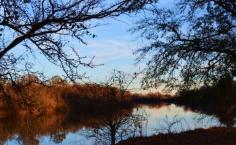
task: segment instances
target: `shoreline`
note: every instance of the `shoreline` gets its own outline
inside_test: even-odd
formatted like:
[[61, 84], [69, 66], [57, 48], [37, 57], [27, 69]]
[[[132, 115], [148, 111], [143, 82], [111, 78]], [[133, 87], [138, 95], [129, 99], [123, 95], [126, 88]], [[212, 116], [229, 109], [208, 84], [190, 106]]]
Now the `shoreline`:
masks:
[[148, 137], [138, 137], [127, 139], [116, 144], [118, 145], [235, 145], [236, 143], [236, 138], [235, 140], [236, 134], [236, 128], [215, 127], [214, 128], [204, 129], [199, 129], [173, 134], [175, 133], [169, 134], [163, 134], [155, 135]]

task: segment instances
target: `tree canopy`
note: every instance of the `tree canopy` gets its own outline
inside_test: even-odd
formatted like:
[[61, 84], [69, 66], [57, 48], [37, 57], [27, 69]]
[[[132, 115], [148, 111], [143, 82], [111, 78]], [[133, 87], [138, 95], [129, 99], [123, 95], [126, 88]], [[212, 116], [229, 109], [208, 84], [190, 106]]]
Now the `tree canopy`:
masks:
[[139, 61], [146, 57], [149, 59], [145, 71], [145, 77], [142, 84], [147, 87], [156, 87], [163, 82], [168, 87], [175, 87], [185, 89], [196, 87], [203, 85], [211, 85], [223, 78], [234, 78], [236, 75], [236, 1], [232, 0], [177, 0], [172, 8], [162, 8], [157, 5], [153, 5], [148, 9], [148, 13], [141, 21], [137, 22], [137, 26], [133, 30], [141, 33], [141, 36], [147, 40], [147, 45], [137, 50], [138, 58]]
[[22, 46], [21, 51], [25, 48], [30, 52], [39, 51], [50, 61], [63, 69], [67, 77], [73, 79], [77, 77], [77, 67], [82, 66], [93, 67], [92, 62], [84, 62], [82, 57], [78, 53], [78, 48], [69, 48], [68, 43], [66, 38], [72, 37], [82, 43], [85, 43], [83, 39], [86, 36], [95, 37], [95, 35], [90, 33], [90, 28], [94, 26], [92, 22], [93, 20], [97, 20], [109, 17], [113, 17], [121, 15], [121, 14], [134, 12], [140, 9], [145, 5], [153, 1], [154, 0], [116, 0], [112, 1], [102, 0], [2, 0], [0, 3], [0, 33], [0, 76], [2, 77], [11, 78], [15, 74], [19, 74], [15, 66], [19, 61], [23, 61], [27, 71], [30, 67], [28, 61], [26, 56], [17, 56], [11, 51], [18, 46]]

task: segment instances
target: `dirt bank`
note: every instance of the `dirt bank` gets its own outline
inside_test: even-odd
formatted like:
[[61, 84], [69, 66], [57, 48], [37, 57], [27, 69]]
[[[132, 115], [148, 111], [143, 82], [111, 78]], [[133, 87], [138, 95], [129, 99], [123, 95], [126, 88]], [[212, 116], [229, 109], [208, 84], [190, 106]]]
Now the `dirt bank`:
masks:
[[236, 145], [236, 128], [212, 128], [210, 129], [199, 129], [191, 131], [189, 131], [177, 134], [162, 134], [154, 136], [148, 137], [139, 137], [120, 142], [116, 145]]

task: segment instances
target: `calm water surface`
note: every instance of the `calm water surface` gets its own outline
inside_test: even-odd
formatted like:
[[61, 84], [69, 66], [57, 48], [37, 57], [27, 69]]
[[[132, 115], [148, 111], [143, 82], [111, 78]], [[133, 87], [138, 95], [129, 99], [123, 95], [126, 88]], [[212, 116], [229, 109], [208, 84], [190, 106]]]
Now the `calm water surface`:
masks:
[[125, 109], [121, 111], [115, 111], [109, 114], [89, 113], [84, 115], [80, 112], [69, 115], [53, 115], [43, 118], [11, 120], [12, 121], [1, 119], [0, 126], [1, 135], [0, 140], [5, 145], [15, 145], [19, 144], [28, 145], [34, 144], [45, 145], [54, 145], [58, 144], [63, 145], [82, 145], [105, 144], [109, 144], [134, 136], [148, 136], [159, 133], [178, 132], [195, 129], [196, 128], [207, 128], [221, 125], [220, 121], [216, 117], [199, 113], [179, 107], [173, 104], [163, 105], [142, 106], [130, 109]]

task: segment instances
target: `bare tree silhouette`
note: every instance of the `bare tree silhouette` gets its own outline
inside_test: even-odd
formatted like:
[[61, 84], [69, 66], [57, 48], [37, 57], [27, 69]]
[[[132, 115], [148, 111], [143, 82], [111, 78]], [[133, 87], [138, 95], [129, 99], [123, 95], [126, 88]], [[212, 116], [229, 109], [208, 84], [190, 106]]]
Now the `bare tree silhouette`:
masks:
[[131, 88], [130, 88], [131, 86], [137, 78], [140, 73], [134, 73], [132, 74], [126, 73], [122, 71], [117, 70], [113, 70], [113, 71], [110, 77], [107, 82], [107, 86], [111, 86], [118, 89], [119, 95], [121, 100], [124, 100], [125, 98], [126, 93], [128, 93], [129, 92]]
[[84, 134], [89, 137], [95, 137], [96, 143], [96, 144], [107, 145], [115, 145], [117, 142], [131, 137], [140, 136], [142, 135], [142, 124], [146, 119], [146, 118], [145, 114], [134, 114], [120, 113], [118, 114], [114, 114], [105, 118], [101, 127], [99, 128], [97, 128], [91, 129]]
[[137, 52], [139, 56], [138, 60], [142, 60], [146, 55], [151, 56], [148, 63], [147, 63], [146, 76], [143, 82], [144, 86], [149, 87], [157, 87], [161, 83], [167, 84], [167, 87], [175, 87], [184, 89], [188, 89], [192, 87], [197, 87], [200, 85], [209, 85], [226, 76], [232, 78], [236, 76], [236, 13], [235, 9], [236, 5], [235, 1], [221, 0], [178, 0], [175, 3], [173, 8], [161, 8], [154, 4], [149, 10], [150, 14], [136, 24], [138, 25], [132, 30], [141, 32], [141, 35], [146, 38], [147, 41], [150, 41], [150, 45], [140, 48]]
[[[83, 57], [81, 57], [77, 51], [77, 48], [68, 48], [66, 37], [70, 37], [74, 38], [82, 43], [87, 44], [83, 39], [84, 36], [96, 37], [89, 30], [97, 25], [91, 25], [91, 20], [97, 20], [109, 17], [114, 17], [126, 13], [131, 13], [141, 8], [146, 4], [151, 2], [154, 0], [140, 0], [136, 1], [132, 0], [118, 0], [110, 2], [111, 1], [93, 0], [68, 0], [64, 1], [50, 0], [1, 0], [0, 5], [1, 12], [0, 13], [0, 29], [1, 33], [0, 42], [0, 70], [5, 70], [0, 73], [0, 76], [15, 72], [15, 69], [11, 70], [11, 66], [15, 64], [19, 58], [11, 51], [18, 46], [22, 46], [21, 51], [25, 48], [30, 52], [38, 50], [51, 62], [61, 67], [69, 79], [73, 80], [78, 77], [76, 69], [80, 66], [94, 67], [91, 61], [87, 62], [84, 62]], [[72, 53], [74, 57], [71, 57]]]

